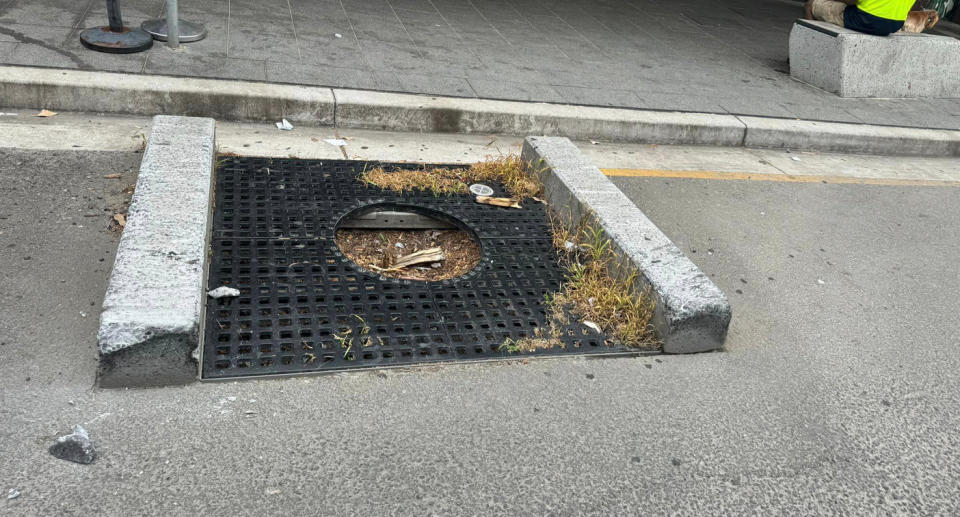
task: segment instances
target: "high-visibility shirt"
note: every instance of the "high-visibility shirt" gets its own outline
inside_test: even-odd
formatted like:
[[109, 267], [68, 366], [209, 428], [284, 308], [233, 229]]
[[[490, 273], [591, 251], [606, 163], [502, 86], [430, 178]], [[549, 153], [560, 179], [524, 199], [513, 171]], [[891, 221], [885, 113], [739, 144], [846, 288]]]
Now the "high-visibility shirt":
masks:
[[890, 20], [901, 21], [906, 20], [907, 15], [914, 4], [914, 0], [858, 0], [857, 4], [857, 8], [871, 15]]

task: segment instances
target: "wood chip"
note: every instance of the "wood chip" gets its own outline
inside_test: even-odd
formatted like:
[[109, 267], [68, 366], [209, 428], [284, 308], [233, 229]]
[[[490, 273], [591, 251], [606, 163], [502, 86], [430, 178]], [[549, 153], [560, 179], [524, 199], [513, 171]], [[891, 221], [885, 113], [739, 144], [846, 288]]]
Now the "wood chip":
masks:
[[518, 208], [522, 208], [517, 201], [511, 198], [501, 198], [486, 196], [477, 196], [475, 200], [479, 203], [503, 207]]
[[37, 117], [45, 117], [43, 118], [56, 116], [58, 113], [44, 109], [35, 115]]
[[397, 258], [393, 266], [389, 268], [381, 268], [374, 265], [369, 266], [379, 271], [395, 271], [404, 268], [420, 264], [437, 262], [445, 259], [441, 247], [430, 248]]
[[119, 173], [115, 173], [113, 174], [108, 174], [103, 176], [103, 178], [108, 179], [118, 179], [122, 177], [123, 176]]

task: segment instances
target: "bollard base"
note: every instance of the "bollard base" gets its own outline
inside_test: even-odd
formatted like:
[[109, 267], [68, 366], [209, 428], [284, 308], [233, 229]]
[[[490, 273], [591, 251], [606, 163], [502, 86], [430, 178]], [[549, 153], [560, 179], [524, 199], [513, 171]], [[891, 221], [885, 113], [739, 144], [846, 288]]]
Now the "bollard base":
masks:
[[[179, 20], [179, 42], [184, 43], [198, 41], [206, 37], [207, 33], [206, 29], [202, 24]], [[161, 41], [167, 41], [167, 19], [159, 18], [145, 21], [141, 24], [141, 28], [148, 33], [155, 39]]]
[[140, 29], [134, 29], [127, 27], [123, 27], [122, 31], [118, 32], [111, 31], [109, 27], [96, 27], [83, 30], [80, 34], [81, 43], [87, 48], [92, 50], [109, 53], [123, 54], [140, 52], [151, 48], [154, 38], [148, 33]]

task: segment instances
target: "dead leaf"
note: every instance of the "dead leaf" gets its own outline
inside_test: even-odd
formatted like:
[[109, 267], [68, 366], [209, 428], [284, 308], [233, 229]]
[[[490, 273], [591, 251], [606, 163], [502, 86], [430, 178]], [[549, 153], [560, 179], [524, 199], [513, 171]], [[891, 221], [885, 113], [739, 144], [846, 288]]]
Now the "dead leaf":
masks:
[[122, 229], [124, 228], [126, 223], [125, 216], [125, 215], [121, 213], [116, 213], [118, 214], [114, 214], [113, 219], [118, 225], [119, 228]]
[[517, 208], [522, 208], [517, 201], [511, 198], [499, 198], [487, 196], [477, 196], [476, 200], [478, 203], [491, 205], [504, 207]]
[[109, 174], [102, 176], [106, 179], [118, 179], [122, 177], [123, 176], [119, 173], [115, 173], [113, 174]]
[[43, 118], [56, 116], [58, 113], [44, 109], [35, 115], [37, 117], [45, 117]]
[[594, 330], [598, 333], [601, 333], [602, 331], [598, 324], [588, 320], [584, 320], [582, 323], [586, 326]]

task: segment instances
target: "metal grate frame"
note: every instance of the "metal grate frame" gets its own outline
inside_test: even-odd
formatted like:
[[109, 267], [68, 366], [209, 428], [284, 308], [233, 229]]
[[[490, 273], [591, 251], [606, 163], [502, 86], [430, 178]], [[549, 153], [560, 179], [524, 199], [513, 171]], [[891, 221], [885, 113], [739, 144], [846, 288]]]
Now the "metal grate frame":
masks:
[[[441, 361], [517, 357], [498, 349], [505, 340], [532, 337], [536, 328], [548, 325], [544, 296], [559, 291], [564, 274], [553, 246], [545, 206], [528, 201], [522, 210], [477, 204], [471, 195], [437, 196], [423, 192], [396, 193], [361, 183], [356, 177], [366, 168], [380, 166], [411, 169], [424, 165], [341, 161], [225, 157], [217, 172], [208, 288], [226, 285], [241, 290], [239, 298], [207, 299], [202, 365], [204, 379], [296, 373]], [[463, 277], [437, 282], [421, 282], [387, 278], [358, 266], [342, 254], [333, 240], [338, 222], [346, 216], [376, 209], [401, 209], [444, 218], [475, 235], [481, 243], [482, 257], [477, 267]], [[542, 350], [527, 355], [630, 352], [581, 324], [566, 327], [561, 348]], [[506, 195], [501, 186], [495, 185], [496, 195]]]

